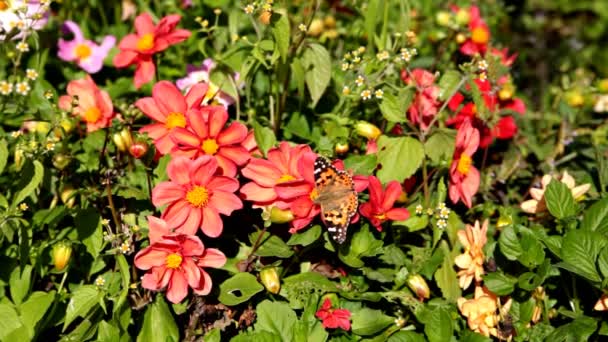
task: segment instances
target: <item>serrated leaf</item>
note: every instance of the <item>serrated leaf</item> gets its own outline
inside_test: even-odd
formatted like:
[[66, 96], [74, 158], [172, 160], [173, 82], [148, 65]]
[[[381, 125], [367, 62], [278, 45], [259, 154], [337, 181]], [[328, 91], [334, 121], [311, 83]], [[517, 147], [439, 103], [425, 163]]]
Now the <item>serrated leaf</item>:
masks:
[[424, 322], [425, 326], [424, 330], [427, 337], [430, 342], [437, 342], [450, 341], [453, 334], [454, 324], [449, 312], [446, 309], [439, 308], [432, 311], [427, 321]]
[[83, 285], [76, 289], [72, 294], [66, 310], [65, 320], [62, 331], [65, 331], [71, 322], [78, 317], [85, 317], [99, 302], [100, 292], [95, 285]]
[[252, 125], [253, 125], [254, 136], [257, 144], [259, 148], [262, 152], [265, 157], [268, 151], [268, 150], [274, 146], [276, 142], [276, 138], [274, 132], [269, 127], [263, 126], [258, 123], [255, 120]]
[[308, 229], [307, 229], [300, 233], [292, 234], [290, 238], [286, 244], [290, 246], [297, 245], [307, 246], [311, 244], [317, 240], [320, 236], [322, 232], [320, 225], [315, 225]]
[[556, 218], [561, 219], [572, 216], [576, 213], [576, 204], [571, 192], [567, 185], [557, 180], [552, 180], [548, 185], [544, 194], [545, 202], [550, 213]]
[[19, 329], [24, 327], [15, 309], [12, 305], [8, 304], [0, 304], [0, 341], [10, 341], [6, 338], [10, 335], [14, 333]]
[[35, 189], [39, 186], [42, 181], [44, 174], [44, 168], [42, 164], [38, 160], [34, 160], [33, 163], [34, 168], [29, 183], [16, 194], [13, 200], [12, 207], [15, 208], [24, 200], [33, 193]]
[[275, 235], [265, 232], [262, 238], [258, 240], [258, 238], [261, 232], [255, 232], [249, 235], [249, 239], [252, 245], [257, 241], [258, 241], [258, 247], [254, 254], [259, 256], [266, 257], [274, 257], [287, 258], [293, 255], [293, 251], [282, 239]]
[[277, 19], [272, 18], [271, 27], [276, 46], [280, 54], [282, 60], [283, 62], [287, 61], [290, 39], [290, 27], [288, 17], [285, 15], [279, 15]]
[[38, 291], [32, 293], [27, 300], [18, 307], [21, 314], [21, 320], [28, 331], [30, 338], [34, 336], [36, 330], [36, 326], [41, 320], [53, 302], [55, 295], [55, 291], [45, 292]]
[[236, 305], [244, 302], [248, 300], [256, 294], [264, 289], [264, 288], [257, 280], [255, 276], [249, 273], [238, 273], [220, 284], [220, 290], [219, 301], [227, 306]]
[[504, 228], [499, 237], [499, 246], [500, 250], [505, 257], [509, 260], [514, 261], [524, 252], [520, 244], [519, 239], [515, 230], [514, 226], [508, 226]]
[[377, 176], [383, 184], [390, 181], [395, 180], [402, 182], [416, 172], [420, 166], [424, 157], [424, 150], [423, 146], [418, 140], [408, 137], [400, 137], [392, 138], [383, 135], [378, 140], [378, 161], [381, 165], [381, 169], [377, 171]]
[[297, 320], [295, 312], [291, 309], [287, 303], [281, 302], [272, 302], [268, 300], [265, 300], [256, 306], [256, 311], [257, 319], [254, 325], [256, 331], [266, 331], [281, 336], [283, 341], [292, 341], [293, 339], [294, 326]]
[[501, 272], [493, 272], [485, 275], [483, 277], [484, 284], [489, 290], [497, 295], [502, 296], [507, 295], [513, 292], [515, 284], [518, 282], [518, 279], [508, 275]]
[[384, 329], [391, 324], [394, 323], [395, 318], [385, 315], [382, 311], [365, 308], [353, 313], [351, 318], [352, 322], [351, 329], [354, 334], [362, 336], [368, 336], [373, 335]]
[[442, 162], [447, 162], [452, 158], [455, 146], [456, 133], [454, 130], [444, 129], [440, 129], [427, 140], [424, 145], [425, 153], [434, 163], [439, 164]]
[[585, 230], [596, 231], [600, 233], [608, 233], [608, 197], [600, 200], [595, 203], [585, 211], [581, 224], [581, 229]]
[[444, 72], [438, 82], [440, 90], [439, 97], [440, 101], [446, 101], [450, 95], [452, 95], [457, 89], [458, 85], [461, 80], [461, 76], [459, 72], [454, 70], [449, 70]]
[[144, 321], [141, 329], [137, 337], [137, 342], [176, 342], [180, 340], [179, 331], [169, 307], [163, 298], [165, 294], [157, 294], [155, 302], [151, 305], [149, 305], [144, 316]]
[[78, 212], [74, 220], [78, 234], [78, 238], [85, 246], [88, 253], [95, 258], [99, 255], [103, 242], [103, 236], [101, 224], [101, 218], [98, 212], [93, 208], [87, 208]]
[[385, 91], [382, 99], [379, 105], [380, 110], [384, 118], [390, 122], [400, 123], [407, 121], [406, 116], [406, 112], [411, 104], [414, 94], [413, 89], [407, 88], [402, 88], [397, 95], [393, 95], [389, 90]]
[[370, 154], [368, 155], [352, 155], [348, 157], [344, 160], [345, 169], [352, 170], [353, 174], [363, 175], [367, 175], [372, 174], [377, 165], [377, 156], [374, 154]]
[[441, 267], [435, 272], [434, 277], [437, 283], [437, 285], [440, 289], [443, 297], [449, 300], [456, 301], [462, 294], [459, 286], [457, 273], [454, 269], [454, 262], [446, 243], [442, 242], [440, 245], [444, 252], [444, 258]]
[[19, 267], [15, 267], [11, 273], [9, 281], [10, 291], [11, 297], [14, 303], [17, 305], [21, 304], [28, 294], [30, 290], [31, 283], [32, 265], [25, 265], [23, 268]]
[[315, 107], [318, 102], [325, 91], [331, 80], [331, 59], [327, 50], [321, 45], [312, 42], [305, 50], [302, 56], [302, 61], [305, 71], [306, 69], [305, 80], [306, 84], [311, 96], [312, 102], [312, 107]]
[[596, 269], [596, 260], [600, 252], [608, 243], [607, 238], [596, 232], [580, 230], [574, 230], [569, 232], [564, 236], [562, 244], [561, 255], [564, 262], [557, 265], [577, 274], [594, 282], [599, 282], [602, 280]]

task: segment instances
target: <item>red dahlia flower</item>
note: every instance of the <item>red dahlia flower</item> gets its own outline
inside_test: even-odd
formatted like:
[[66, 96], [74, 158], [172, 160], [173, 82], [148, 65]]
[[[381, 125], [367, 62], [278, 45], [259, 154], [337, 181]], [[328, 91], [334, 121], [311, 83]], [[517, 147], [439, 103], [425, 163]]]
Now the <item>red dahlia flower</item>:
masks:
[[[87, 132], [92, 132], [101, 128], [109, 127], [114, 116], [113, 106], [110, 96], [106, 91], [99, 89], [92, 78], [87, 74], [84, 79], [73, 80], [68, 83], [67, 90], [68, 95], [60, 96], [58, 105], [60, 109], [70, 111], [74, 115], [79, 116], [86, 124], [87, 128]], [[79, 99], [74, 107], [72, 103], [75, 98]]]
[[403, 191], [398, 181], [392, 181], [388, 183], [385, 190], [383, 190], [382, 185], [376, 176], [371, 176], [368, 178], [369, 182], [369, 191], [370, 197], [369, 202], [362, 204], [359, 209], [361, 215], [369, 219], [371, 223], [375, 226], [378, 231], [382, 231], [382, 223], [388, 220], [401, 221], [409, 218], [409, 211], [405, 208], [393, 208], [394, 204]]
[[172, 151], [175, 146], [171, 136], [175, 128], [185, 128], [187, 124], [186, 116], [191, 115], [200, 115], [200, 105], [208, 89], [207, 84], [198, 84], [192, 87], [185, 97], [172, 82], [165, 81], [161, 81], [154, 85], [152, 92], [152, 97], [146, 97], [139, 100], [135, 103], [136, 107], [142, 111], [147, 116], [156, 121], [156, 123], [144, 126], [140, 131], [146, 133], [152, 138], [157, 149], [162, 154], [166, 154]]
[[453, 160], [450, 170], [449, 192], [449, 196], [452, 202], [457, 203], [460, 199], [469, 209], [472, 205], [472, 198], [478, 190], [480, 181], [480, 175], [478, 170], [474, 167], [472, 158], [479, 146], [480, 135], [477, 129], [473, 127], [470, 121], [466, 120], [458, 130], [456, 138], [456, 143]]
[[152, 202], [157, 207], [168, 205], [162, 215], [169, 229], [173, 229], [179, 233], [194, 235], [200, 227], [204, 234], [210, 237], [218, 237], [223, 229], [223, 222], [218, 214], [229, 215], [235, 210], [242, 208], [242, 201], [234, 194], [240, 185], [237, 180], [229, 177], [216, 175], [218, 165], [216, 160], [209, 156], [202, 156], [194, 160], [183, 157], [175, 157], [168, 164], [167, 171], [170, 181], [162, 182], [155, 187], [152, 192]]
[[340, 328], [347, 331], [350, 330], [351, 326], [350, 320], [351, 314], [349, 310], [345, 309], [332, 309], [332, 303], [330, 299], [326, 298], [321, 307], [316, 313], [316, 317], [322, 320], [322, 323], [325, 328], [332, 328], [330, 329]]
[[181, 155], [192, 159], [206, 155], [212, 156], [216, 160], [224, 175], [230, 177], [236, 176], [237, 172], [237, 165], [242, 166], [249, 160], [250, 155], [246, 149], [241, 145], [247, 136], [247, 129], [245, 125], [236, 121], [232, 122], [228, 127], [224, 128], [228, 119], [228, 113], [223, 106], [205, 106], [201, 108], [200, 113], [196, 112], [190, 112], [186, 115], [188, 124], [186, 128], [176, 127], [173, 132], [172, 139], [176, 145], [172, 151], [172, 155]]
[[134, 80], [134, 85], [137, 88], [153, 79], [156, 71], [156, 67], [152, 58], [153, 55], [166, 49], [170, 46], [186, 40], [191, 34], [188, 30], [180, 29], [175, 29], [181, 18], [179, 15], [170, 15], [163, 18], [155, 26], [149, 13], [143, 13], [135, 18], [136, 34], [129, 34], [122, 39], [118, 46], [121, 51], [114, 57], [113, 62], [117, 68], [123, 68], [135, 64], [136, 68]]
[[424, 130], [428, 129], [428, 127], [437, 113], [440, 105], [438, 98], [441, 89], [436, 85], [434, 85], [435, 77], [432, 73], [423, 69], [415, 69], [408, 73], [406, 69], [402, 71], [401, 78], [407, 84], [415, 86], [417, 90], [416, 94], [408, 110], [409, 118], [414, 125], [418, 125]]
[[173, 303], [180, 303], [188, 294], [188, 287], [192, 288], [197, 295], [208, 295], [212, 286], [212, 280], [203, 267], [221, 268], [225, 263], [227, 257], [219, 250], [210, 248], [206, 249], [198, 237], [180, 234], [165, 235], [159, 240], [154, 242], [148, 247], [137, 253], [134, 262], [137, 268], [148, 271], [142, 278], [142, 287], [155, 291], [167, 288], [166, 295], [168, 300]]
[[468, 25], [470, 36], [460, 47], [460, 52], [465, 55], [471, 56], [477, 54], [484, 55], [487, 49], [490, 38], [490, 32], [488, 27], [484, 20], [481, 17], [479, 9], [477, 6], [471, 6], [469, 10], [470, 19]]

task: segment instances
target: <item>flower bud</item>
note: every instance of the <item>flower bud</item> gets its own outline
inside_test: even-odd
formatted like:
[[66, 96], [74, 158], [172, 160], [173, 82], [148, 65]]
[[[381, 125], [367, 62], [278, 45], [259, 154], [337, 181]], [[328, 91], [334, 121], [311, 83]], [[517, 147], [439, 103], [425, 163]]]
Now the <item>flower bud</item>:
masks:
[[317, 37], [322, 33], [324, 29], [324, 25], [322, 20], [320, 19], [314, 19], [311, 23], [309, 28], [308, 30], [308, 34], [312, 36]]
[[511, 216], [512, 215], [505, 214], [501, 214], [496, 224], [497, 228], [502, 228], [510, 225], [513, 224], [513, 220]]
[[456, 42], [459, 44], [461, 44], [465, 42], [467, 38], [466, 37], [464, 34], [460, 33], [459, 32], [456, 36]]
[[422, 276], [417, 274], [415, 275], [410, 275], [407, 280], [408, 287], [415, 292], [419, 299], [422, 300], [430, 298], [430, 290], [427, 283]]
[[513, 84], [509, 82], [510, 83], [505, 83], [501, 88], [498, 93], [499, 98], [501, 101], [505, 101], [509, 100], [513, 97], [515, 89], [514, 85]]
[[51, 127], [51, 125], [49, 122], [41, 121], [37, 121], [35, 125], [35, 131], [38, 133], [42, 134], [46, 134], [50, 131]]
[[449, 26], [451, 18], [451, 14], [449, 12], [443, 11], [441, 11], [436, 14], [436, 21], [438, 25], [445, 26]]
[[129, 151], [132, 156], [137, 159], [141, 158], [144, 154], [145, 155], [148, 149], [148, 145], [147, 143], [142, 141], [139, 141], [134, 143], [129, 147]]
[[52, 253], [53, 262], [55, 267], [58, 271], [63, 271], [69, 263], [71, 257], [72, 251], [72, 247], [70, 241], [62, 241], [53, 246]]
[[330, 28], [335, 28], [336, 26], [336, 19], [332, 15], [328, 15], [330, 16], [325, 17], [323, 22], [325, 27]]
[[258, 18], [261, 23], [265, 25], [269, 25], [271, 20], [272, 12], [268, 11], [262, 11]]
[[69, 164], [71, 160], [71, 158], [67, 155], [61, 153], [54, 155], [52, 162], [55, 168], [59, 170], [64, 170]]
[[380, 136], [382, 132], [381, 131], [378, 127], [368, 122], [364, 121], [360, 121], [355, 124], [355, 129], [357, 134], [364, 137], [368, 139], [375, 140]]
[[73, 121], [67, 118], [63, 118], [59, 123], [60, 125], [66, 133], [70, 133], [73, 129], [74, 128], [74, 124]]
[[337, 142], [335, 146], [335, 152], [338, 154], [344, 154], [348, 152], [349, 150], [349, 146], [348, 142]]
[[584, 102], [584, 98], [580, 91], [576, 90], [568, 91], [565, 95], [565, 99], [569, 106], [574, 107], [579, 107], [583, 106]]
[[65, 185], [62, 190], [60, 194], [60, 198], [67, 208], [71, 208], [74, 206], [76, 198], [75, 195], [76, 195], [76, 191], [73, 187], [72, 185]]
[[602, 93], [608, 93], [608, 78], [604, 78], [598, 82], [598, 90]]
[[464, 9], [460, 9], [456, 14], [456, 22], [460, 25], [465, 25], [469, 23], [470, 19], [470, 14], [468, 10]]
[[113, 140], [115, 144], [119, 151], [124, 152], [125, 152], [129, 149], [132, 144], [132, 139], [131, 134], [127, 127], [120, 131], [122, 132], [116, 133], [113, 136]]
[[280, 209], [277, 207], [272, 207], [270, 211], [270, 221], [273, 223], [281, 224], [291, 222], [294, 218], [294, 216], [291, 210], [284, 210]]
[[17, 147], [14, 154], [14, 163], [18, 172], [22, 168], [24, 161], [24, 151], [18, 147]]
[[268, 267], [261, 270], [260, 275], [261, 282], [265, 286], [266, 290], [274, 294], [279, 293], [281, 285], [278, 273], [276, 267]]

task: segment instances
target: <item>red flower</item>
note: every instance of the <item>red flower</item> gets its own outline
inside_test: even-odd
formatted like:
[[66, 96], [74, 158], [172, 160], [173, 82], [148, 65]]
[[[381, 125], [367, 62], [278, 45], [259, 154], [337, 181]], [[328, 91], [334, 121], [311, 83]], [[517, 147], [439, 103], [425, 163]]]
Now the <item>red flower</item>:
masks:
[[152, 97], [146, 97], [139, 100], [135, 103], [136, 107], [142, 111], [147, 116], [156, 121], [156, 123], [144, 126], [140, 131], [146, 133], [152, 138], [157, 149], [162, 154], [166, 154], [172, 151], [175, 145], [171, 137], [172, 133], [175, 128], [185, 128], [187, 124], [186, 116], [193, 112], [193, 115], [200, 115], [200, 111], [199, 107], [208, 89], [208, 85], [203, 83], [192, 86], [185, 97], [172, 82], [164, 81], [160, 81], [154, 85], [152, 92]]
[[167, 171], [170, 181], [162, 182], [155, 187], [152, 192], [152, 202], [157, 207], [168, 205], [162, 215], [169, 229], [173, 229], [177, 232], [194, 235], [200, 227], [204, 234], [210, 237], [216, 237], [220, 235], [223, 229], [223, 223], [219, 214], [230, 215], [234, 210], [242, 208], [242, 201], [234, 194], [240, 185], [236, 179], [223, 176], [215, 176], [218, 165], [216, 160], [209, 156], [202, 156], [194, 160], [183, 157], [176, 157], [170, 161], [167, 167]]
[[471, 56], [477, 54], [483, 55], [486, 52], [488, 43], [490, 39], [490, 32], [488, 27], [484, 20], [481, 17], [479, 9], [477, 6], [471, 6], [469, 10], [470, 18], [468, 26], [469, 26], [470, 37], [460, 46], [460, 51], [462, 54]]
[[401, 221], [409, 218], [409, 211], [405, 208], [393, 208], [395, 202], [403, 192], [402, 188], [398, 181], [392, 181], [387, 184], [386, 191], [384, 191], [380, 182], [375, 176], [371, 176], [368, 178], [369, 182], [370, 201], [361, 205], [359, 210], [361, 215], [369, 219], [372, 224], [380, 231], [382, 231], [382, 223], [388, 220]]
[[469, 120], [466, 120], [460, 127], [457, 132], [456, 143], [453, 160], [450, 170], [449, 195], [452, 202], [456, 203], [461, 199], [469, 209], [472, 205], [472, 198], [478, 190], [480, 181], [480, 176], [479, 172], [473, 165], [472, 157], [478, 148], [480, 136], [478, 130], [474, 128]]
[[415, 69], [411, 71], [411, 76], [406, 70], [402, 70], [401, 77], [404, 82], [409, 85], [414, 85], [417, 89], [416, 94], [408, 110], [409, 118], [414, 125], [419, 125], [424, 130], [426, 130], [438, 111], [440, 104], [438, 100], [440, 89], [438, 86], [434, 85], [435, 77], [432, 73], [423, 69]]
[[345, 309], [332, 309], [332, 303], [330, 299], [326, 298], [322, 306], [316, 313], [316, 317], [323, 321], [321, 322], [325, 328], [332, 328], [330, 329], [340, 328], [347, 331], [350, 330], [351, 325], [350, 320], [351, 314], [349, 310]]
[[491, 48], [490, 50], [490, 54], [497, 56], [499, 56], [501, 60], [501, 64], [508, 67], [512, 66], [512, 65], [517, 57], [517, 53], [515, 53], [511, 55], [509, 55], [508, 48], [505, 48], [501, 50], [495, 48]]
[[[114, 116], [112, 101], [109, 95], [106, 91], [99, 89], [91, 77], [87, 74], [84, 79], [73, 80], [68, 83], [67, 90], [68, 95], [61, 96], [59, 99], [59, 108], [63, 110], [70, 111], [75, 115], [80, 117], [87, 125], [87, 132], [92, 132], [101, 128], [109, 127]], [[77, 97], [78, 98], [77, 105], [72, 107], [72, 100]]]
[[129, 34], [122, 39], [118, 46], [121, 51], [114, 57], [113, 62], [117, 68], [123, 68], [135, 64], [136, 68], [134, 80], [134, 85], [137, 88], [153, 79], [155, 74], [156, 68], [151, 56], [166, 49], [170, 46], [186, 40], [191, 34], [188, 30], [179, 29], [175, 29], [181, 18], [179, 15], [170, 15], [163, 18], [155, 26], [149, 13], [143, 13], [135, 18], [136, 34]]
[[163, 236], [160, 240], [154, 242], [148, 247], [137, 253], [134, 262], [137, 268], [148, 271], [142, 278], [142, 287], [156, 292], [167, 287], [166, 298], [173, 303], [180, 303], [187, 295], [189, 286], [199, 295], [206, 295], [210, 292], [212, 285], [212, 280], [203, 267], [220, 268], [226, 263], [226, 257], [222, 252], [216, 249], [205, 249], [203, 244], [197, 236], [177, 234]]
[[175, 127], [171, 137], [176, 145], [172, 151], [172, 155], [182, 155], [192, 159], [205, 155], [211, 156], [216, 160], [224, 175], [230, 177], [236, 176], [237, 170], [237, 165], [242, 166], [249, 160], [250, 155], [242, 144], [247, 136], [247, 129], [245, 125], [236, 121], [232, 122], [228, 127], [224, 128], [228, 120], [228, 113], [223, 106], [203, 106], [199, 112], [193, 111], [188, 112], [186, 116], [188, 124], [187, 128]]

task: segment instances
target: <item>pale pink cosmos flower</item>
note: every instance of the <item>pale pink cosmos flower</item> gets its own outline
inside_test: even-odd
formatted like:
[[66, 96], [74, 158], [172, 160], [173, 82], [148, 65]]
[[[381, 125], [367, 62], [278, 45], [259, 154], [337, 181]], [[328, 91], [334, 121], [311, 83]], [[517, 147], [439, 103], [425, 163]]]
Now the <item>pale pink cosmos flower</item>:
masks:
[[207, 267], [220, 268], [226, 263], [226, 257], [219, 249], [206, 248], [197, 236], [178, 234], [163, 235], [159, 240], [152, 242], [150, 246], [137, 253], [134, 262], [137, 268], [148, 271], [142, 278], [142, 287], [154, 291], [159, 291], [166, 288], [166, 295], [168, 300], [173, 303], [180, 303], [188, 294], [188, 287], [192, 288], [195, 294], [206, 295], [211, 291], [212, 285], [211, 276], [203, 269]]
[[[183, 91], [187, 91], [194, 85], [202, 82], [209, 84], [209, 91], [203, 101], [205, 103], [209, 103], [211, 104], [215, 102], [225, 107], [226, 108], [234, 103], [236, 101], [231, 96], [224, 92], [216, 85], [212, 82], [210, 77], [211, 71], [215, 68], [216, 64], [211, 58], [207, 58], [203, 62], [200, 67], [195, 66], [190, 64], [186, 66], [187, 76], [179, 79], [175, 82], [178, 88]], [[234, 81], [238, 82], [239, 78], [239, 74], [235, 72]]]
[[152, 191], [152, 202], [157, 207], [167, 206], [161, 217], [166, 221], [167, 229], [172, 229], [176, 232], [194, 235], [200, 227], [204, 234], [210, 237], [218, 237], [223, 229], [223, 223], [220, 214], [231, 215], [233, 211], [242, 208], [242, 202], [234, 193], [238, 190], [239, 184], [236, 179], [228, 177], [215, 175], [219, 165], [216, 160], [210, 156], [202, 156], [194, 160], [179, 156], [172, 158], [167, 167], [167, 173], [170, 180], [158, 184]]
[[102, 68], [104, 60], [113, 46], [115, 45], [116, 37], [109, 35], [105, 36], [100, 45], [91, 40], [85, 39], [79, 26], [74, 22], [69, 20], [64, 22], [63, 27], [64, 32], [73, 34], [73, 39], [69, 41], [63, 39], [59, 39], [58, 46], [58, 57], [64, 61], [73, 62], [77, 64], [84, 70], [90, 74], [96, 73]]

